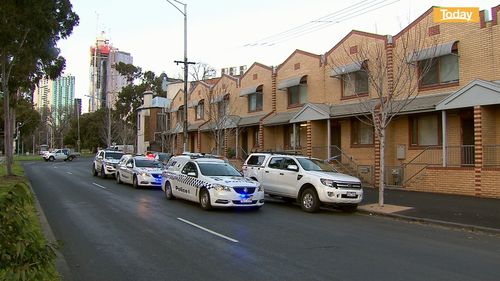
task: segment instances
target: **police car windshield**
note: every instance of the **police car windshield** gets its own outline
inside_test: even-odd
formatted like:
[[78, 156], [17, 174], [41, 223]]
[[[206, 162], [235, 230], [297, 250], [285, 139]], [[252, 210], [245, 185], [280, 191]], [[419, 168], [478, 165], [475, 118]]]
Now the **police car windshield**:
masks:
[[151, 160], [136, 160], [136, 167], [147, 168], [161, 168], [162, 166], [160, 162]]
[[241, 175], [234, 167], [227, 163], [199, 163], [200, 172], [205, 176], [241, 176]]
[[330, 165], [322, 161], [317, 159], [303, 158], [297, 158], [298, 161], [304, 170], [309, 171], [317, 171], [332, 172], [336, 172], [336, 170]]
[[119, 160], [124, 154], [123, 153], [115, 152], [107, 152], [106, 155], [106, 159], [115, 159]]

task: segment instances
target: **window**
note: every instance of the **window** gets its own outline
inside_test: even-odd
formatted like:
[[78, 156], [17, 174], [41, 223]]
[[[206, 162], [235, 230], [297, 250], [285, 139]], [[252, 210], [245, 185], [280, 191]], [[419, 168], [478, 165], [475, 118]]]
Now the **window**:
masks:
[[171, 129], [171, 117], [170, 113], [166, 113], [166, 129], [167, 131]]
[[342, 93], [342, 97], [353, 97], [357, 96], [368, 95], [368, 74], [363, 70], [358, 71], [342, 75], [342, 86], [343, 84]]
[[156, 131], [165, 131], [166, 127], [166, 114], [162, 112], [158, 112], [156, 122], [157, 120], [156, 127]]
[[354, 118], [351, 122], [351, 144], [354, 145], [373, 145], [374, 143], [374, 134], [373, 127], [370, 125], [368, 120], [364, 121], [359, 120]]
[[298, 107], [307, 102], [307, 78], [305, 75], [301, 80], [299, 85], [290, 87], [287, 88], [288, 94], [288, 107]]
[[455, 49], [452, 54], [434, 58], [420, 61], [418, 63], [420, 79], [420, 84], [418, 85], [422, 88], [434, 86], [444, 85], [452, 83], [457, 83], [459, 80], [459, 63], [457, 54]]
[[137, 129], [140, 130], [141, 130], [141, 121], [140, 123], [141, 119], [141, 115], [139, 113], [137, 116]]
[[297, 123], [295, 129], [295, 134], [296, 132], [295, 138], [294, 140], [293, 131], [293, 124], [291, 124], [284, 126], [284, 143], [285, 149], [298, 149], [303, 148], [301, 144], [305, 144], [307, 140], [307, 123]]
[[196, 120], [199, 120], [204, 118], [204, 102], [202, 99], [195, 108], [196, 116]]
[[219, 116], [223, 116], [228, 115], [229, 106], [229, 96], [227, 93], [222, 100], [217, 104], [218, 106], [218, 114]]
[[180, 106], [177, 112], [177, 122], [184, 122], [184, 107], [182, 106]]
[[263, 155], [252, 155], [248, 160], [246, 164], [247, 165], [257, 166], [261, 166], [263, 163], [265, 159], [265, 156]]
[[410, 117], [410, 146], [435, 146], [440, 145], [441, 141], [440, 136], [440, 120], [437, 115], [422, 115], [420, 116]]
[[188, 162], [184, 167], [181, 172], [182, 174], [186, 174], [186, 175], [190, 172], [192, 172], [197, 173], [197, 169], [195, 164], [191, 162]]
[[262, 92], [257, 92], [248, 95], [248, 110], [249, 112], [262, 111], [263, 105], [263, 96]]
[[283, 164], [282, 169], [286, 170], [289, 165], [297, 165], [297, 163], [291, 158], [286, 158], [283, 160]]
[[281, 157], [272, 157], [268, 165], [269, 168], [278, 169], [282, 168], [281, 167], [281, 164], [284, 159]]

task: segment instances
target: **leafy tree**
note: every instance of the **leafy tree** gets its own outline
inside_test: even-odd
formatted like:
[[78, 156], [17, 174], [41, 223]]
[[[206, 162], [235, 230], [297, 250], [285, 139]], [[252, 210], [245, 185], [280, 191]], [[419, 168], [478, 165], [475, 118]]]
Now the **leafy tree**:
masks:
[[[126, 77], [129, 84], [120, 91], [115, 106], [116, 110], [113, 115], [116, 124], [122, 123], [124, 125], [128, 124], [131, 126], [120, 126], [119, 135], [121, 141], [124, 142], [132, 139], [130, 133], [135, 134], [137, 127], [137, 110], [142, 104], [143, 100], [142, 98], [145, 91], [150, 90], [157, 94], [162, 94], [162, 77], [156, 76], [154, 72], [149, 71], [143, 72], [142, 69], [131, 64], [120, 63], [115, 66], [117, 71], [122, 75]], [[134, 130], [130, 130], [131, 127]]]
[[[23, 1], [13, 0], [1, 0], [0, 5], [0, 51], [0, 75], [1, 89], [4, 100], [4, 144], [6, 159], [7, 175], [13, 175], [12, 166], [13, 147], [12, 147], [14, 116], [16, 101], [22, 91], [31, 89], [44, 74], [53, 79], [59, 76], [65, 66], [65, 60], [61, 55], [56, 43], [61, 39], [67, 38], [72, 32], [74, 27], [79, 21], [78, 15], [72, 11], [72, 6], [69, 0], [27, 0]], [[17, 96], [10, 96], [17, 91]]]

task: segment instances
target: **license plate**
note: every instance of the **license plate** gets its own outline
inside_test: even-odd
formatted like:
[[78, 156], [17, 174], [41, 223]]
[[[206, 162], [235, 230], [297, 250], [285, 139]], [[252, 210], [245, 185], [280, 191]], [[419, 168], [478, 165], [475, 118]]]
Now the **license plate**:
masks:
[[356, 192], [347, 192], [346, 196], [349, 197], [357, 197], [357, 196]]
[[249, 198], [241, 198], [240, 201], [242, 203], [252, 203], [252, 197], [247, 197]]

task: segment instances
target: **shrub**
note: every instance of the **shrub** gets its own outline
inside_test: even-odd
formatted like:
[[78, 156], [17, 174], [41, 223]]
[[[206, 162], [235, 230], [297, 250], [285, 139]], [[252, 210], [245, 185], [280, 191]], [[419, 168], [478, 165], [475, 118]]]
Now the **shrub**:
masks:
[[15, 182], [8, 185], [4, 185], [0, 186], [0, 280], [59, 280], [59, 275], [55, 268], [55, 245], [48, 243], [42, 233], [33, 205], [33, 197], [30, 189], [22, 177], [16, 177], [18, 180], [8, 180]]

